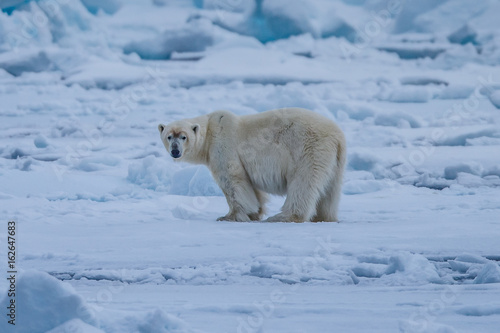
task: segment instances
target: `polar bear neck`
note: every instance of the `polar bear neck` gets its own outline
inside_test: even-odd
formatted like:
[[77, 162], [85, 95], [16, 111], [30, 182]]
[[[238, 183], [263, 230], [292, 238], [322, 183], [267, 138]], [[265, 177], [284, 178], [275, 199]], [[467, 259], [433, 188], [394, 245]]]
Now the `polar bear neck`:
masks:
[[192, 152], [189, 153], [186, 157], [186, 161], [190, 163], [208, 165], [209, 161], [208, 150], [207, 148], [209, 145], [210, 138], [207, 137], [207, 127], [204, 125], [200, 125], [199, 131], [196, 135], [196, 139], [192, 148]]
[[199, 164], [208, 165], [208, 148], [210, 143], [210, 139], [207, 135], [208, 129], [208, 115], [204, 115], [199, 117], [193, 118], [188, 120], [189, 123], [199, 125], [197, 130], [193, 141], [193, 145], [190, 149], [191, 151], [185, 156], [184, 161], [194, 164]]

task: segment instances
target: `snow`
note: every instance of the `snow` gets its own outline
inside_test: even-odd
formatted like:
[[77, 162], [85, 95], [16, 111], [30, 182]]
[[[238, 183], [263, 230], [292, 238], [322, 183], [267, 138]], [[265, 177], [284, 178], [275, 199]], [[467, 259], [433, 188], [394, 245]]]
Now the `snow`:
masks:
[[[474, 3], [467, 1], [293, 1], [145, 1], [137, 0], [9, 1], [0, 3], [0, 211], [4, 221], [17, 220], [17, 316], [16, 331], [2, 318], [0, 332], [324, 332], [332, 330], [346, 332], [497, 332], [500, 303], [500, 257], [498, 250], [500, 203], [500, 112], [500, 30], [497, 0]], [[338, 223], [235, 223], [215, 221], [227, 212], [227, 201], [206, 167], [172, 162], [160, 140], [156, 125], [225, 108], [241, 115], [290, 106], [306, 107], [337, 122], [347, 135], [348, 157]], [[7, 308], [9, 280], [0, 278], [0, 307]], [[0, 257], [7, 258], [7, 230], [5, 222], [0, 229]], [[267, 215], [278, 213], [284, 198], [271, 196]]]
[[495, 91], [489, 95], [489, 98], [492, 104], [496, 107], [500, 109], [500, 91]]
[[[15, 326], [16, 332], [29, 333], [37, 333], [45, 332], [62, 324], [69, 320], [78, 319], [82, 322], [94, 326], [98, 324], [97, 319], [93, 316], [90, 308], [85, 303], [82, 297], [76, 293], [70, 285], [62, 283], [53, 277], [43, 272], [29, 270], [22, 273], [16, 283], [17, 294], [16, 299], [18, 313], [29, 316], [29, 320], [19, 320]], [[10, 300], [6, 295], [1, 302], [2, 308], [6, 308], [10, 304]], [[0, 324], [3, 332], [10, 330], [9, 324], [4, 320]]]

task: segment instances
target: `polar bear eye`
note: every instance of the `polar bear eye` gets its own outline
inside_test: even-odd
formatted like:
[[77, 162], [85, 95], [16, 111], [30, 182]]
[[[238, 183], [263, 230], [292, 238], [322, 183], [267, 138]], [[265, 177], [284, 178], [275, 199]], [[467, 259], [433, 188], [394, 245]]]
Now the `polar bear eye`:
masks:
[[185, 140], [188, 138], [185, 136], [181, 136], [181, 140]]
[[167, 140], [169, 140], [169, 142], [172, 138], [172, 136], [170, 135], [167, 137]]

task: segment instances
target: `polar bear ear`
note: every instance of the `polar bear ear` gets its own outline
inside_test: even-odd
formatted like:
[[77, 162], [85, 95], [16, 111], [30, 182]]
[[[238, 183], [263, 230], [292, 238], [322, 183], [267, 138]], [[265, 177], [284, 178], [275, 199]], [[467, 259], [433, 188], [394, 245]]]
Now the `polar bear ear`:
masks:
[[162, 133], [165, 128], [165, 125], [163, 124], [159, 124], [158, 127], [159, 132]]
[[200, 124], [195, 124], [191, 126], [192, 129], [195, 134], [197, 134], [198, 131], [200, 126], [198, 125]]

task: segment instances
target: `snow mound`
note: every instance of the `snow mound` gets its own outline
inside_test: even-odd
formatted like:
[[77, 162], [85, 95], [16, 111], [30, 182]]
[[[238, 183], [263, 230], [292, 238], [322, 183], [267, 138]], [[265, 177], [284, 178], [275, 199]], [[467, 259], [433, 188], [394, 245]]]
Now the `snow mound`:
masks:
[[[146, 333], [187, 333], [192, 331], [183, 321], [158, 309], [150, 312], [131, 315], [121, 318], [104, 316], [98, 319], [95, 315], [95, 310], [88, 305], [81, 296], [76, 293], [72, 286], [55, 278], [44, 272], [29, 270], [19, 275], [16, 284], [16, 312], [18, 320], [16, 320], [15, 332], [24, 333], [100, 333], [112, 331], [128, 333], [142, 332]], [[11, 325], [5, 320], [1, 320], [0, 325], [0, 332], [11, 332]], [[5, 297], [0, 304], [5, 310], [10, 302], [10, 298]]]
[[423, 124], [413, 116], [402, 113], [395, 113], [393, 114], [385, 114], [377, 115], [374, 119], [374, 124], [381, 126], [387, 126], [403, 128], [420, 128]]
[[469, 97], [473, 92], [474, 91], [474, 87], [469, 85], [457, 84], [450, 84], [442, 90], [439, 94], [439, 98], [444, 99], [465, 99]]
[[448, 36], [448, 40], [452, 43], [454, 43], [464, 45], [468, 43], [477, 44], [477, 32], [471, 27], [467, 24], [466, 24], [460, 28], [459, 29]]
[[0, 55], [0, 68], [2, 68], [9, 73], [15, 76], [19, 76], [25, 72], [41, 72], [49, 70], [51, 68], [52, 64], [45, 52], [42, 51], [38, 52], [27, 52], [22, 55], [10, 53]]
[[179, 319], [167, 314], [163, 311], [159, 309], [149, 313], [142, 319], [136, 319], [138, 323], [134, 323], [134, 326], [136, 326], [137, 330], [132, 330], [131, 332], [137, 331], [143, 333], [175, 333], [190, 332], [191, 330], [187, 327], [185, 323]]
[[268, 0], [264, 1], [249, 1], [244, 5], [240, 5], [235, 2], [226, 2], [222, 5], [210, 7], [206, 6], [207, 9], [213, 9], [212, 13], [206, 12], [201, 15], [212, 20], [214, 24], [233, 32], [240, 34], [254, 37], [264, 43], [303, 34], [309, 34], [316, 38], [324, 38], [332, 36], [343, 37], [350, 41], [355, 41], [359, 34], [356, 28], [368, 19], [368, 14], [361, 8], [357, 6], [352, 6], [344, 3], [325, 0], [303, 0], [291, 2], [282, 0]]
[[458, 309], [457, 312], [458, 313], [462, 315], [469, 316], [473, 316], [477, 317], [495, 315], [500, 315], [500, 303], [493, 302], [488, 304], [472, 305], [465, 306]]
[[439, 4], [432, 0], [423, 0], [425, 1], [413, 2], [409, 2], [400, 7], [400, 12], [395, 21], [393, 31], [395, 33], [401, 33], [411, 31], [416, 29], [415, 23], [415, 19], [420, 15], [431, 10]]
[[403, 86], [392, 89], [392, 93], [389, 96], [388, 100], [393, 102], [402, 103], [425, 103], [429, 101], [432, 97], [432, 92], [427, 87], [423, 86]]
[[34, 143], [35, 147], [40, 149], [47, 148], [49, 145], [49, 143], [46, 137], [40, 134], [34, 139]]
[[465, 146], [469, 144], [470, 140], [485, 137], [491, 138], [495, 138], [500, 137], [500, 133], [495, 129], [486, 128], [488, 129], [474, 130], [468, 130], [461, 133], [457, 133], [453, 135], [445, 136], [440, 140], [436, 140], [434, 144], [437, 146]]
[[400, 321], [399, 328], [400, 333], [417, 333], [421, 332], [432, 333], [458, 333], [452, 326], [446, 325], [428, 321], [423, 322], [412, 320], [410, 321]]
[[489, 98], [491, 102], [496, 108], [500, 109], [500, 90], [496, 90], [498, 91], [495, 91], [489, 95]]
[[188, 167], [182, 168], [177, 165], [168, 162], [163, 159], [152, 156], [148, 156], [138, 163], [133, 163], [129, 165], [127, 180], [144, 188], [176, 195], [197, 196], [222, 196], [223, 194], [207, 168], [203, 166]]
[[373, 169], [376, 165], [378, 163], [378, 159], [376, 156], [369, 154], [355, 153], [353, 153], [349, 155], [348, 160], [348, 167], [353, 170], [362, 170], [369, 171]]
[[94, 14], [97, 14], [99, 10], [101, 10], [108, 14], [113, 14], [119, 10], [121, 6], [121, 4], [120, 0], [81, 0], [82, 4], [86, 7], [88, 11]]
[[466, 173], [478, 176], [482, 175], [483, 171], [483, 169], [482, 165], [476, 162], [471, 162], [467, 163], [463, 163], [451, 166], [447, 166], [444, 170], [444, 178], [447, 179], [451, 180], [453, 179], [457, 179], [459, 173]]
[[[386, 161], [384, 161], [380, 158], [372, 154], [368, 153], [352, 153], [348, 155], [347, 170], [362, 171], [366, 171], [372, 174], [375, 179], [393, 178], [394, 174], [389, 168], [385, 165]], [[380, 183], [379, 186], [387, 187], [388, 183]], [[363, 180], [372, 180], [367, 178], [363, 176]], [[371, 185], [377, 186], [375, 183]]]
[[75, 38], [74, 34], [78, 32], [91, 30], [93, 18], [80, 1], [18, 1], [16, 5], [9, 8], [11, 13], [9, 17], [4, 16], [0, 16], [0, 26], [4, 22], [7, 33], [5, 38], [10, 49], [16, 49], [22, 47], [40, 46], [45, 47], [50, 44], [62, 41], [72, 44], [78, 43], [79, 38]]
[[401, 253], [390, 258], [389, 265], [386, 271], [386, 275], [395, 274], [400, 275], [400, 278], [409, 281], [416, 283], [443, 283], [437, 271], [435, 266], [430, 263], [428, 259], [421, 255], [409, 253]]
[[171, 194], [194, 196], [222, 196], [223, 193], [215, 182], [210, 172], [206, 167], [199, 166], [197, 167], [189, 167], [181, 170], [173, 175], [173, 179], [175, 179], [175, 184], [170, 191]]
[[[338, 14], [338, 8], [333, 2], [323, 1], [310, 1], [304, 0], [291, 2], [284, 0], [267, 0], [262, 3], [262, 13], [265, 18], [270, 35], [275, 39], [286, 38], [295, 35], [309, 33], [315, 37], [338, 36], [346, 37], [349, 40], [354, 41], [356, 34], [355, 28], [343, 20]], [[330, 18], [327, 21], [326, 17]]]
[[440, 276], [435, 266], [425, 257], [421, 255], [407, 252], [402, 252], [391, 256], [387, 259], [374, 257], [359, 257], [360, 263], [350, 269], [358, 280], [358, 283], [365, 282], [372, 283], [376, 281], [382, 282], [388, 285], [407, 285], [408, 283], [417, 285], [431, 283], [444, 283], [444, 281]]
[[[16, 321], [16, 332], [21, 333], [44, 333], [72, 319], [79, 319], [84, 323], [93, 326], [97, 326], [97, 321], [90, 308], [85, 302], [82, 297], [78, 295], [70, 285], [63, 283], [46, 273], [30, 270], [20, 274], [16, 282], [16, 309], [18, 317], [26, 320]], [[10, 331], [10, 327], [6, 320], [0, 321], [0, 331], [5, 332]], [[1, 308], [6, 309], [10, 301], [7, 296], [0, 302]]]
[[104, 331], [88, 324], [79, 319], [72, 319], [57, 327], [46, 332], [47, 333], [105, 333]]
[[386, 180], [368, 180], [354, 179], [356, 180], [351, 180], [344, 183], [342, 190], [343, 193], [347, 195], [353, 195], [369, 193], [380, 191], [384, 189], [390, 188], [393, 186], [392, 183]]
[[474, 283], [477, 284], [496, 283], [500, 283], [500, 268], [497, 263], [491, 262], [487, 264], [483, 266], [483, 267], [477, 276], [474, 280]]
[[[426, 32], [436, 34], [444, 34], [449, 35], [450, 41], [461, 44], [474, 40], [470, 40], [474, 35], [474, 28], [492, 30], [498, 28], [498, 20], [494, 19], [495, 13], [498, 9], [498, 2], [494, 1], [484, 1], [476, 4], [466, 0], [462, 0], [438, 2], [430, 0], [405, 3], [400, 13], [396, 19], [393, 32], [398, 33], [413, 31], [414, 32]], [[469, 22], [468, 26], [464, 26], [464, 22]]]
[[160, 36], [150, 39], [139, 41], [135, 41], [128, 44], [124, 47], [125, 54], [136, 53], [143, 59], [154, 60], [170, 59], [174, 52], [180, 53], [185, 52], [200, 52], [205, 50], [214, 43], [213, 28], [209, 22], [202, 20], [193, 20], [186, 25], [176, 30], [167, 30]]
[[126, 64], [122, 62], [112, 61], [96, 58], [74, 68], [67, 72], [64, 82], [68, 85], [74, 84], [78, 84], [87, 89], [93, 88], [108, 89], [121, 89], [127, 86], [138, 82], [145, 81], [148, 77], [148, 72], [142, 68]]
[[171, 185], [172, 165], [163, 160], [150, 155], [140, 162], [129, 164], [127, 180], [144, 188], [159, 191], [168, 191]]

